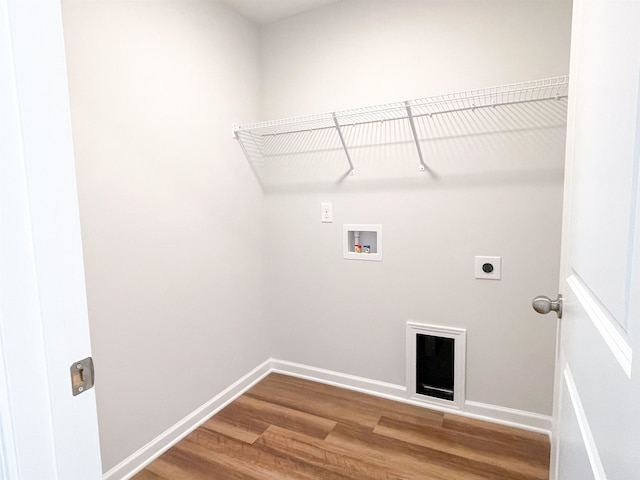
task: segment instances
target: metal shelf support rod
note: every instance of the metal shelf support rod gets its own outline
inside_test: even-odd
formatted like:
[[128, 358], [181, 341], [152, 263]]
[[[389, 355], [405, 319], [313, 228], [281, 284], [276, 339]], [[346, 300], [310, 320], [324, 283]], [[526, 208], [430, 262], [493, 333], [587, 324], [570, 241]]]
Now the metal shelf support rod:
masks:
[[333, 112], [332, 115], [335, 127], [339, 136], [341, 142], [344, 150], [350, 167], [349, 174], [354, 175], [355, 173], [355, 169], [350, 156], [347, 146], [342, 133], [341, 128], [339, 123], [335, 112]]
[[409, 101], [406, 101], [405, 104], [409, 121], [413, 135], [417, 150], [420, 164], [419, 169], [421, 171], [426, 171], [426, 166], [424, 161], [423, 156], [419, 142], [417, 132], [415, 125], [414, 119]]
[[[238, 130], [234, 130], [234, 136], [240, 145], [243, 152], [246, 158], [250, 159], [251, 157], [244, 143], [241, 139]], [[249, 161], [250, 166], [260, 186], [264, 189], [264, 185], [259, 175], [259, 173], [256, 167], [252, 161]]]

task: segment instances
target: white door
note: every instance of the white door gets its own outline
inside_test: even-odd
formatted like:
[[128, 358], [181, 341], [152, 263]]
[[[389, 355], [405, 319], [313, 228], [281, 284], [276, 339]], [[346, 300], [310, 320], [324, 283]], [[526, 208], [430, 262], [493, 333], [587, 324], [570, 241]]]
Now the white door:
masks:
[[640, 480], [640, 230], [640, 200], [638, 195], [640, 144], [640, 1], [576, 0], [574, 6], [571, 55], [562, 261], [560, 287], [564, 300], [564, 312], [560, 324], [559, 359], [557, 371], [551, 478], [565, 480]]
[[71, 130], [60, 4], [58, 0], [0, 0], [0, 480], [98, 480], [102, 477], [101, 469], [94, 389], [76, 396], [72, 395], [70, 368], [76, 360], [91, 356], [73, 156]]

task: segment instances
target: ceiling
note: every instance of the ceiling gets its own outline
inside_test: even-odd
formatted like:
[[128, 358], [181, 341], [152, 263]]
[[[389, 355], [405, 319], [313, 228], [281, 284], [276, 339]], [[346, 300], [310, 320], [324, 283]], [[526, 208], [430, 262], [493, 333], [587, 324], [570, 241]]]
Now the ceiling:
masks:
[[329, 4], [335, 3], [342, 0], [223, 0], [230, 6], [245, 17], [258, 24], [265, 24], [291, 16]]

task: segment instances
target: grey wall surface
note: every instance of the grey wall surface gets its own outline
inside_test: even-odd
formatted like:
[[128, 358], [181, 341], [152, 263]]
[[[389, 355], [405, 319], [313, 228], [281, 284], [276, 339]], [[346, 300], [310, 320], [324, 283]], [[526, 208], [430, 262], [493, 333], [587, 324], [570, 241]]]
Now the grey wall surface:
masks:
[[[546, 414], [551, 414], [556, 323], [552, 317], [534, 314], [529, 303], [537, 293], [556, 294], [559, 263], [565, 128], [553, 126], [553, 118], [547, 128], [508, 133], [444, 138], [424, 158], [439, 176], [436, 180], [419, 171], [414, 145], [382, 160], [370, 152], [353, 151], [357, 174], [340, 183], [295, 185], [266, 194], [267, 242], [267, 312], [276, 338], [275, 357], [397, 384], [405, 385], [405, 324], [408, 320], [467, 329], [467, 400]], [[343, 109], [568, 74], [571, 4], [562, 2], [478, 2], [380, 1], [346, 1], [264, 26], [261, 32], [263, 117], [267, 119]], [[381, 263], [342, 259], [342, 225], [346, 223], [382, 223], [385, 260]], [[474, 255], [502, 256], [502, 281], [474, 280]], [[333, 202], [334, 224], [320, 224], [320, 202]], [[407, 161], [414, 162], [412, 177], [395, 176], [394, 162], [400, 167]], [[387, 162], [377, 170], [388, 174], [367, 175], [371, 163]]]
[[251, 121], [258, 115], [259, 93], [258, 32], [254, 26], [218, 1], [91, 2], [64, 0], [63, 8], [90, 322], [97, 377], [97, 399], [104, 469], [110, 469], [269, 357], [269, 333], [263, 315], [263, 261], [262, 192], [229, 131], [232, 119]]

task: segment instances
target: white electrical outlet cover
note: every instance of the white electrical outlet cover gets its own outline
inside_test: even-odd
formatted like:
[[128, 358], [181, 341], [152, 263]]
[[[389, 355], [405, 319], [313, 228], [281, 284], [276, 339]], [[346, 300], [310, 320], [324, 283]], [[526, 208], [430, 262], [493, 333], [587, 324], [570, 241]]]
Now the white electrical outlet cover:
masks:
[[497, 256], [475, 256], [475, 278], [478, 279], [501, 280], [501, 257]]
[[324, 223], [332, 223], [333, 219], [332, 218], [332, 203], [328, 202], [324, 202], [322, 203], [321, 204], [321, 222]]

